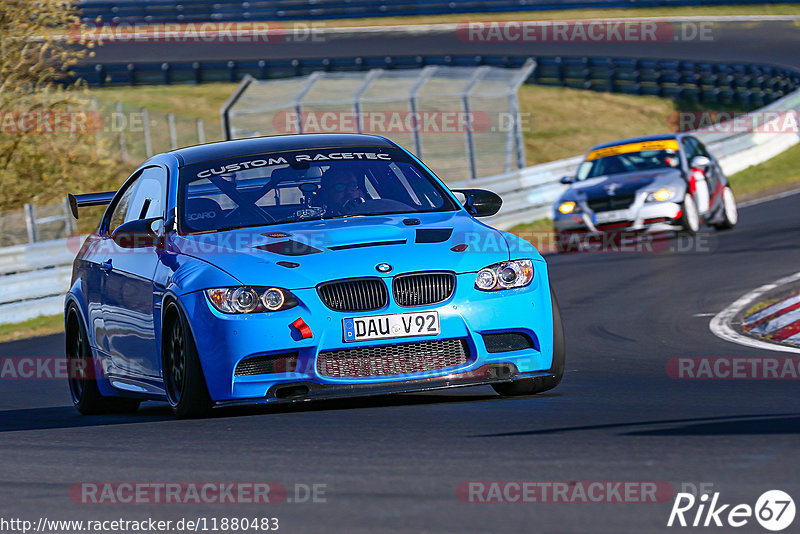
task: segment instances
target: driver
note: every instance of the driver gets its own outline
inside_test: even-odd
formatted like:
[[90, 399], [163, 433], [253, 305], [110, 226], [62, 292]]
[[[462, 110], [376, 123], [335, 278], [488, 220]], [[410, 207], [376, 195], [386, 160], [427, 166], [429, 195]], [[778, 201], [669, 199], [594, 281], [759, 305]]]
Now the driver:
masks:
[[348, 169], [336, 169], [332, 166], [323, 175], [321, 179], [319, 192], [322, 203], [326, 210], [326, 214], [330, 216], [343, 215], [345, 205], [355, 202], [356, 203], [363, 200], [355, 173]]

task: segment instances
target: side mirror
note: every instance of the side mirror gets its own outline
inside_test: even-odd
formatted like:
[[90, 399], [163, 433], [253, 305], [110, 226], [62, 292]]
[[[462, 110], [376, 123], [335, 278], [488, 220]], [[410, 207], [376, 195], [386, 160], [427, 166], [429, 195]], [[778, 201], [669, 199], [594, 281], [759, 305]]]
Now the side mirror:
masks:
[[112, 234], [112, 238], [117, 245], [123, 248], [127, 248], [132, 249], [158, 246], [164, 233], [164, 222], [162, 218], [158, 217], [148, 219], [136, 220], [125, 223], [118, 227]]
[[496, 214], [500, 209], [502, 205], [502, 200], [500, 196], [490, 191], [479, 189], [459, 189], [452, 192], [459, 193], [465, 197], [462, 203], [467, 211], [475, 217], [484, 217]]
[[709, 158], [705, 156], [695, 156], [690, 163], [690, 168], [701, 169], [706, 169], [710, 166], [711, 162]]
[[559, 181], [562, 184], [568, 185], [574, 183], [575, 179], [571, 176], [562, 176]]

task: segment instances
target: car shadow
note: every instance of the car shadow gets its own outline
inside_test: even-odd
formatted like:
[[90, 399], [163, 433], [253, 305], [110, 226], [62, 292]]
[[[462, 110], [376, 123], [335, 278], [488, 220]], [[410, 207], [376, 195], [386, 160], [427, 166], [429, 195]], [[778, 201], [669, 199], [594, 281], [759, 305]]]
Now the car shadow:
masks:
[[[249, 406], [215, 408], [207, 419], [307, 412], [360, 409], [367, 408], [371, 409], [404, 406], [462, 403], [510, 400], [491, 393], [452, 393], [448, 394], [416, 393], [384, 395], [280, 404], [268, 404]], [[0, 433], [6, 432], [146, 423], [177, 420], [166, 403], [149, 402], [144, 404], [135, 413], [83, 416], [72, 406], [15, 409], [0, 411]]]
[[[590, 425], [530, 430], [468, 436], [474, 438], [528, 436], [599, 430], [619, 430], [617, 435], [624, 436], [706, 436], [729, 435], [759, 435], [800, 434], [800, 414], [749, 414], [745, 415], [646, 421], [637, 422]], [[658, 426], [660, 427], [636, 430], [639, 427], [651, 427]]]

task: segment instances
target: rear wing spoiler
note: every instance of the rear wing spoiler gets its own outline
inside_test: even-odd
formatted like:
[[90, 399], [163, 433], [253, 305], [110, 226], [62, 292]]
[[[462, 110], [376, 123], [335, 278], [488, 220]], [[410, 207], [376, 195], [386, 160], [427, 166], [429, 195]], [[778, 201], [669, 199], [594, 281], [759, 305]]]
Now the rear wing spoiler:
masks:
[[68, 194], [68, 200], [71, 212], [75, 219], [79, 219], [78, 208], [80, 207], [101, 206], [109, 204], [117, 192], [113, 191], [111, 192], [93, 193], [76, 195]]

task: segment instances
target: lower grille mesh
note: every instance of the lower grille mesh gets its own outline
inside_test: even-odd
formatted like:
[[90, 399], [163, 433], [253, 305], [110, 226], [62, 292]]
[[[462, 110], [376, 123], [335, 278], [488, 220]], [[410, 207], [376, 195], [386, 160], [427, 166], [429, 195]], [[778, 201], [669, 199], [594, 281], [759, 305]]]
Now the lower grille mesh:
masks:
[[466, 364], [469, 360], [469, 348], [465, 339], [454, 339], [413, 343], [367, 347], [321, 352], [317, 359], [317, 370], [320, 375], [334, 377], [369, 377], [408, 374], [442, 369]]
[[589, 200], [587, 202], [590, 209], [596, 212], [624, 209], [628, 208], [635, 201], [635, 195], [623, 195], [621, 196], [609, 196], [604, 198]]
[[296, 371], [298, 353], [293, 353], [277, 354], [273, 355], [254, 357], [243, 360], [238, 363], [234, 372], [234, 376], [243, 376], [276, 373], [284, 373]]

